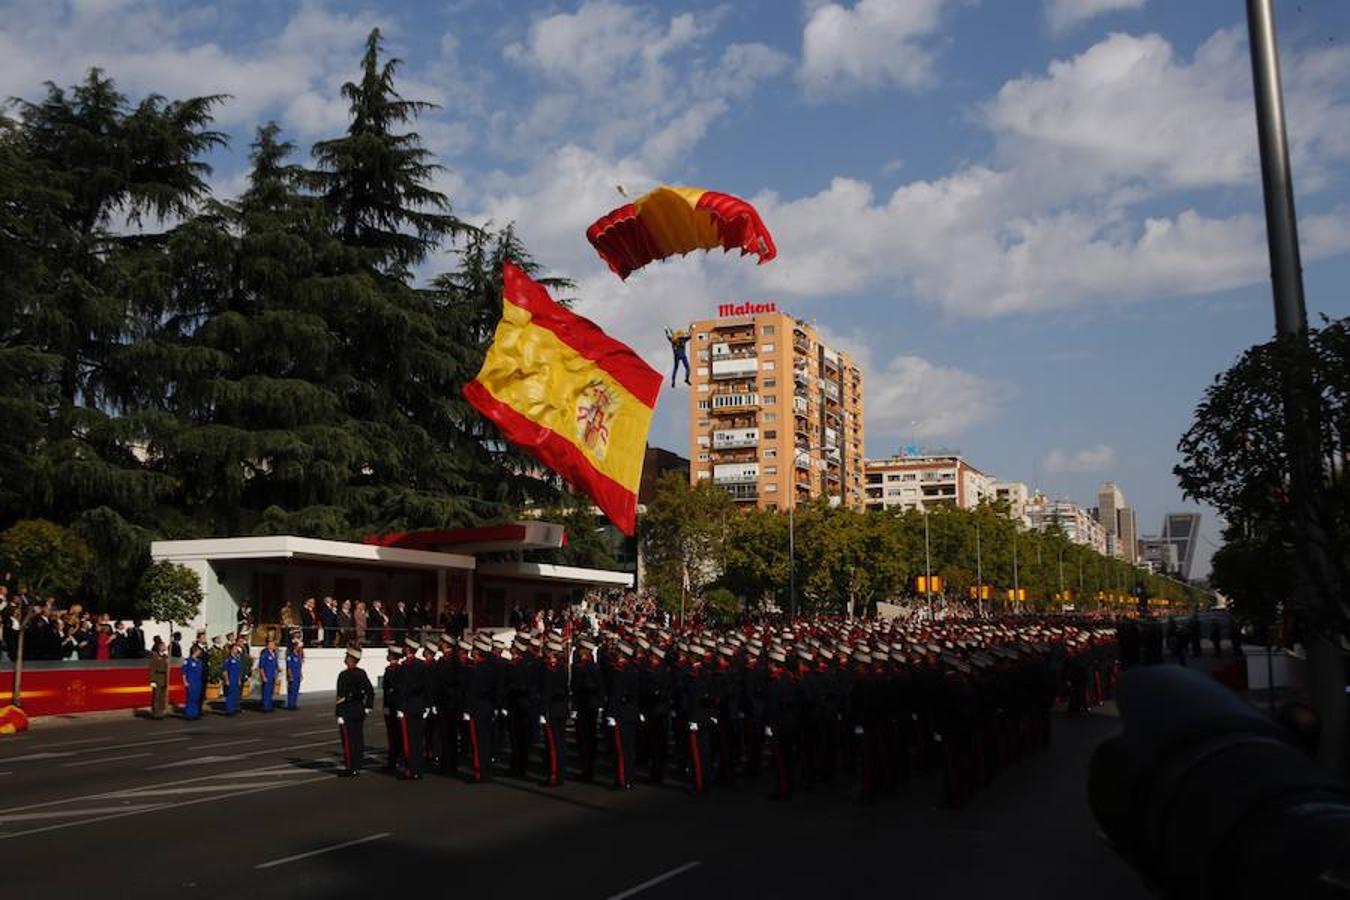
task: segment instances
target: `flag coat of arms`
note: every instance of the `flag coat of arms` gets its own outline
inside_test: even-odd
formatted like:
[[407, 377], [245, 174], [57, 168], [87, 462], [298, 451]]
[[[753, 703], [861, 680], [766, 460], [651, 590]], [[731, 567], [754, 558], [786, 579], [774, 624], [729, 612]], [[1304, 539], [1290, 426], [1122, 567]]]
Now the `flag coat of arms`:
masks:
[[462, 391], [470, 403], [497, 426], [504, 435], [585, 494], [627, 535], [634, 534], [638, 491], [650, 423], [663, 378], [626, 345], [605, 334], [597, 325], [557, 304], [545, 289], [508, 261], [503, 266], [503, 314], [478, 375]]

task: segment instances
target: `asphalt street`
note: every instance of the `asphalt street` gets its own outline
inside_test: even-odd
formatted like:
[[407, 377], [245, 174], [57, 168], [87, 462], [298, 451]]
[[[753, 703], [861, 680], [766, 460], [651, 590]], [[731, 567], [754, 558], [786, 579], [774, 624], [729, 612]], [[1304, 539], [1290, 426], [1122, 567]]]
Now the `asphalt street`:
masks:
[[[1056, 715], [1051, 749], [1006, 771], [964, 811], [938, 810], [939, 783], [931, 776], [872, 806], [858, 805], [848, 784], [825, 785], [785, 803], [767, 800], [767, 780], [694, 798], [679, 784], [620, 792], [604, 784], [569, 783], [558, 790], [506, 776], [479, 786], [430, 774], [422, 782], [403, 782], [377, 771], [352, 780], [334, 777], [340, 749], [329, 697], [306, 697], [303, 710], [204, 717], [201, 721], [99, 718], [0, 739], [0, 852], [8, 859], [0, 896], [42, 898], [86, 890], [105, 893], [71, 866], [115, 877], [122, 894], [150, 898], [390, 896], [395, 890], [470, 891], [472, 896], [588, 898], [929, 896], [943, 898], [1147, 897], [1137, 878], [1097, 837], [1084, 790], [1088, 754], [1118, 723], [1108, 712], [1073, 721]], [[377, 764], [385, 743], [378, 712], [366, 729], [370, 759]]]

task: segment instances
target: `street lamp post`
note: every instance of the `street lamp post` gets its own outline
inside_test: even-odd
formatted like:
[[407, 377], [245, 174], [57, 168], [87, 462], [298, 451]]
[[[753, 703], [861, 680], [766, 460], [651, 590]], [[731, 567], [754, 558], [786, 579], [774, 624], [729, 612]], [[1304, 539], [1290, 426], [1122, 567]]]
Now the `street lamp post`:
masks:
[[978, 513], [975, 522], [977, 577], [977, 615], [983, 619], [983, 607], [982, 603], [983, 597], [982, 563], [981, 550], [980, 527]]
[[796, 611], [795, 546], [795, 525], [794, 512], [796, 504], [796, 498], [795, 473], [794, 476], [793, 493], [789, 507], [789, 587], [789, 617], [795, 617]]
[[935, 618], [932, 602], [932, 591], [931, 556], [929, 530], [928, 515], [927, 507], [920, 500], [923, 513], [925, 544], [925, 591], [926, 601], [930, 615], [930, 620]]
[[1013, 532], [1013, 560], [1014, 604], [1020, 602], [1020, 587], [1017, 544], [1017, 530], [1016, 523], [1014, 523]]

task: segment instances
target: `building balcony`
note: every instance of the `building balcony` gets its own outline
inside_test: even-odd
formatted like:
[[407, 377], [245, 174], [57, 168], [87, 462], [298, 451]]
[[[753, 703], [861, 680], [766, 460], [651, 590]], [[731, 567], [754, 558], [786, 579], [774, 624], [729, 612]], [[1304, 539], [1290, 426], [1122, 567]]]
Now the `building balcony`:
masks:
[[748, 410], [757, 408], [759, 404], [759, 396], [755, 393], [743, 392], [729, 393], [718, 393], [711, 396], [711, 412], [716, 415], [723, 415], [744, 412]]
[[714, 358], [711, 365], [711, 378], [715, 380], [738, 379], [753, 378], [758, 372], [758, 359], [754, 356], [745, 356]]
[[741, 448], [754, 448], [758, 446], [759, 432], [757, 428], [741, 428], [714, 431], [712, 437], [712, 446], [714, 450], [729, 450]]

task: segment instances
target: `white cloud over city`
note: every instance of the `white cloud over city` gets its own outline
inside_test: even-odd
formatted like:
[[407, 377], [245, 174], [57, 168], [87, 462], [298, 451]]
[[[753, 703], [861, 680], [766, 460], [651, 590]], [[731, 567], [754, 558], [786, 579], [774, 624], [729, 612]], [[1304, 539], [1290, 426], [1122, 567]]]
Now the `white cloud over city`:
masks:
[[1047, 474], [1080, 473], [1097, 473], [1109, 471], [1117, 462], [1117, 454], [1113, 447], [1103, 444], [1075, 450], [1051, 449], [1042, 460], [1041, 467]]

